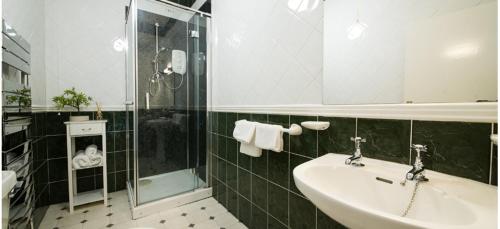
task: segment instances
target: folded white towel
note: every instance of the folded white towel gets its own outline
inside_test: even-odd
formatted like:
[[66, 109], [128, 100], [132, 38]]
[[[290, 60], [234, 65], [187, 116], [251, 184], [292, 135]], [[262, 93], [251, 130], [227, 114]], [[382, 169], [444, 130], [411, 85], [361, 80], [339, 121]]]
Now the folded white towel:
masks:
[[283, 127], [279, 125], [261, 124], [259, 122], [256, 126], [255, 146], [260, 148], [274, 151], [279, 152], [283, 151]]
[[235, 127], [233, 131], [233, 137], [238, 141], [244, 143], [250, 143], [254, 139], [255, 131], [255, 127], [257, 123], [254, 122], [250, 122], [246, 120], [239, 120], [235, 122]]
[[247, 155], [254, 157], [260, 157], [262, 154], [262, 149], [259, 148], [255, 146], [253, 142], [251, 143], [244, 143], [242, 142], [240, 146], [240, 152]]
[[85, 150], [85, 154], [88, 156], [94, 155], [96, 154], [98, 150], [97, 145], [93, 144], [88, 146], [87, 146]]
[[90, 165], [90, 160], [88, 156], [87, 156], [83, 150], [79, 150], [73, 158], [72, 163], [73, 161], [73, 166], [75, 169], [79, 169], [87, 167], [91, 166]]

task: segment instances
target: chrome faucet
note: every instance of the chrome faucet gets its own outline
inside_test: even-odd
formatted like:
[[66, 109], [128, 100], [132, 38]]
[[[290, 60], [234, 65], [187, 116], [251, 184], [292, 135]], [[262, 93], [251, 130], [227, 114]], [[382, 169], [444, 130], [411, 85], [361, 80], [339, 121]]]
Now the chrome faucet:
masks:
[[366, 142], [366, 139], [364, 139], [360, 137], [352, 137], [349, 139], [355, 143], [355, 150], [352, 156], [346, 159], [345, 162], [346, 165], [360, 166], [360, 167], [365, 165], [361, 163], [362, 156], [361, 151], [361, 143]]
[[427, 146], [418, 144], [413, 144], [411, 148], [412, 148], [417, 154], [413, 167], [406, 175], [406, 180], [429, 181], [428, 180], [424, 175], [424, 171], [425, 169], [423, 163], [421, 159], [421, 152], [427, 152]]

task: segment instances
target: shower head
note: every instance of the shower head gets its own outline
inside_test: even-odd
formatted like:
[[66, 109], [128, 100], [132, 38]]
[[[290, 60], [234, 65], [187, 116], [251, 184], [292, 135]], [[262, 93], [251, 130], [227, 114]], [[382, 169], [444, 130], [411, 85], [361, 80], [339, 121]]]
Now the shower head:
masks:
[[164, 47], [160, 47], [157, 51], [155, 57], [155, 59], [158, 58], [159, 54], [164, 51], [166, 51], [166, 48]]
[[161, 47], [156, 53], [154, 58], [152, 62], [155, 63], [157, 63], [158, 59], [160, 53], [166, 50], [166, 49], [165, 47]]

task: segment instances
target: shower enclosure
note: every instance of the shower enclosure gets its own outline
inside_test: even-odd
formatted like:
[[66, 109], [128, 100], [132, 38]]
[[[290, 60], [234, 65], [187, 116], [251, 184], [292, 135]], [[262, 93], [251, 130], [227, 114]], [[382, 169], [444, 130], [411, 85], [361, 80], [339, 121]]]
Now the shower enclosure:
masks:
[[207, 98], [206, 93], [209, 53], [208, 36], [211, 16], [164, 0], [131, 0], [128, 7], [125, 26], [127, 47], [126, 52], [127, 71], [126, 78], [126, 105], [128, 122], [127, 151], [127, 182], [129, 197], [131, 201], [133, 217], [137, 218], [167, 207], [174, 207], [211, 196], [211, 189], [207, 186], [206, 145], [206, 110]]

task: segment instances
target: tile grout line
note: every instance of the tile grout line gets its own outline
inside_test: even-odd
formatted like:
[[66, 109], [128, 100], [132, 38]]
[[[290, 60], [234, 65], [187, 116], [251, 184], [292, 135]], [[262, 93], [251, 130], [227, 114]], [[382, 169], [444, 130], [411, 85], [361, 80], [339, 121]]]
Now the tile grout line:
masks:
[[[314, 131], [316, 132], [316, 158], [319, 157], [319, 130]], [[319, 116], [316, 116], [316, 122], [320, 121], [319, 120]]]
[[279, 223], [287, 228], [289, 228], [289, 226], [284, 223], [280, 220], [276, 218], [276, 217], [269, 213], [267, 213], [268, 216], [274, 219]]
[[[47, 139], [46, 139], [45, 146], [46, 158], [47, 158], [46, 162], [47, 166], [47, 178], [48, 194], [48, 202], [51, 203], [51, 193], [52, 193], [50, 189], [50, 174], [49, 159], [48, 146]], [[47, 137], [47, 135], [45, 135], [44, 138], [48, 138]], [[45, 123], [44, 125], [44, 130], [45, 128]]]
[[410, 138], [409, 153], [409, 165], [411, 165], [412, 157], [412, 152], [413, 136], [413, 120], [410, 120]]
[[318, 229], [318, 209], [315, 205], [315, 228]]
[[[213, 143], [215, 151], [216, 152], [212, 152], [216, 158], [215, 158], [217, 162], [217, 168], [216, 166], [215, 171], [216, 176], [215, 178], [217, 181], [217, 192], [215, 197], [219, 202], [219, 193], [222, 188], [221, 185], [223, 185], [221, 181], [220, 183], [219, 168], [219, 161], [218, 156], [217, 158], [219, 148], [218, 145], [218, 139], [214, 138], [212, 139]], [[218, 132], [218, 113], [214, 113], [213, 119], [214, 117], [214, 123], [212, 123], [213, 128], [212, 131], [217, 132]], [[217, 130], [214, 130], [214, 128], [217, 128]]]
[[[319, 157], [319, 130], [316, 130], [316, 158]], [[317, 229], [318, 226], [317, 219], [318, 221], [317, 217], [317, 213], [318, 209], [317, 206], [313, 206], [315, 207], [315, 228]], [[319, 116], [317, 116], [316, 121], [319, 121]]]
[[[239, 153], [237, 153], [236, 162], [236, 170], [237, 174], [236, 179], [236, 188], [237, 186], [236, 194], [237, 198], [236, 199], [236, 214], [238, 217], [238, 221], [239, 219], [239, 204], [240, 206], [239, 199], [239, 166], [239, 161], [240, 157]], [[239, 114], [241, 113], [236, 113], [236, 119], [239, 120]], [[238, 141], [236, 144], [238, 151]]]
[[289, 154], [305, 158], [313, 160], [311, 159], [316, 159], [314, 157], [310, 157], [308, 156], [295, 153], [291, 152], [288, 152]]
[[[252, 224], [253, 214], [253, 204], [254, 206], [252, 199], [253, 199], [252, 194], [253, 196], [253, 177], [252, 173], [253, 167], [253, 158], [250, 158], [250, 192], [250, 197], [249, 195], [250, 201], [250, 225]], [[251, 120], [253, 120], [252, 114], [251, 116], [250, 114]]]
[[[223, 117], [224, 127], [223, 133], [226, 134], [227, 132], [227, 113], [224, 113]], [[229, 190], [229, 185], [227, 185], [226, 188], [226, 206], [228, 206], [229, 202], [229, 195], [228, 188]], [[227, 151], [227, 138], [225, 141], [224, 148], [223, 152], [225, 153], [225, 157], [226, 159], [228, 154]], [[227, 164], [226, 162], [225, 169], [225, 175], [226, 185], [227, 183], [228, 175], [227, 168]]]
[[356, 116], [355, 121], [355, 136], [353, 137], [358, 137], [358, 119]]
[[[290, 174], [288, 174], [288, 178], [287, 176], [288, 182], [287, 195], [287, 227], [291, 226], [290, 225], [290, 187]], [[289, 173], [290, 171], [290, 170], [291, 164], [290, 166], [291, 155], [292, 154], [288, 153], [288, 167], [287, 169]], [[290, 152], [291, 144], [291, 139], [290, 135], [288, 135], [289, 143], [288, 149]], [[292, 116], [288, 115], [288, 126], [290, 126], [291, 118], [291, 117]]]
[[[266, 229], [270, 228], [269, 227], [269, 219], [268, 215], [269, 209], [269, 197], [268, 193], [269, 187], [268, 189], [269, 184], [267, 180], [269, 177], [269, 154], [266, 154], [266, 173], [265, 171], [266, 179], [263, 180], [266, 182], [266, 192], [265, 190], [266, 200], [265, 210], [266, 218]], [[269, 113], [266, 116], [267, 123], [270, 123]]]
[[[266, 204], [265, 208], [266, 216], [266, 228], [269, 228], [269, 219], [267, 215], [268, 215], [269, 209], [269, 194], [268, 196], [269, 188], [269, 184], [267, 179], [263, 180], [266, 182], [266, 193], [265, 191], [266, 198]], [[269, 175], [269, 158], [267, 154], [266, 165], [266, 176], [268, 179]]]
[[[489, 177], [489, 182], [488, 182], [491, 186], [492, 182], [492, 176], [493, 158], [493, 150], [494, 148], [493, 143], [494, 145], [493, 141], [490, 140], [490, 154]], [[494, 134], [494, 123], [491, 123], [491, 134]]]

